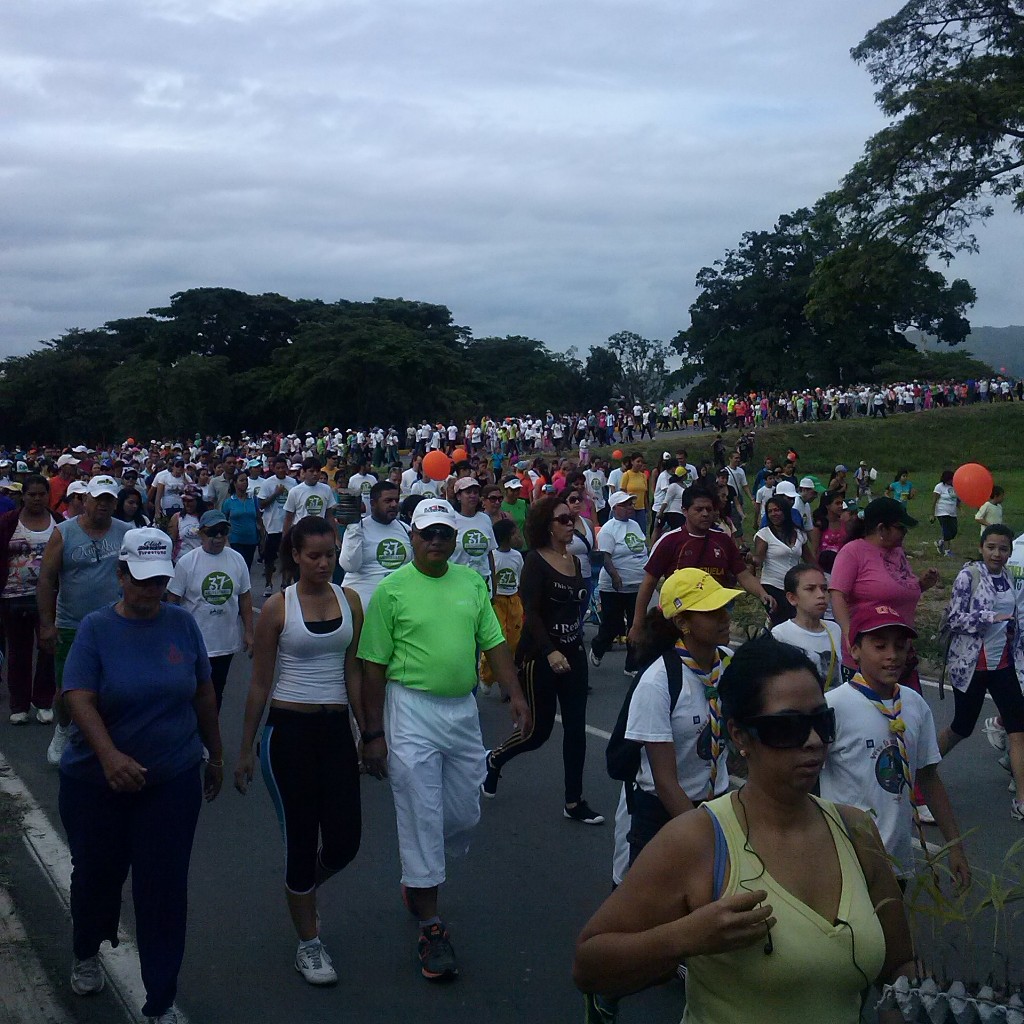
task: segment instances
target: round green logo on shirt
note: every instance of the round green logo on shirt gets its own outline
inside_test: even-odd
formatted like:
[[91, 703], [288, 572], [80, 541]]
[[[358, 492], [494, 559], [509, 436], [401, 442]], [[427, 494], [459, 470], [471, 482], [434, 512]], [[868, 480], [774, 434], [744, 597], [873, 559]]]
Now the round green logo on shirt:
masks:
[[478, 529], [472, 528], [464, 532], [462, 543], [465, 552], [472, 557], [480, 557], [486, 555], [489, 547], [487, 536]]
[[204, 600], [211, 605], [222, 605], [228, 602], [233, 594], [234, 585], [230, 576], [224, 572], [214, 571], [207, 575], [201, 584], [201, 592]]
[[628, 532], [624, 537], [624, 542], [629, 549], [631, 553], [636, 554], [641, 553], [645, 553], [646, 549], [642, 536], [633, 532]]
[[376, 559], [381, 566], [389, 570], [397, 569], [405, 563], [407, 556], [406, 548], [399, 539], [388, 538], [383, 540], [378, 544], [376, 552]]
[[498, 586], [513, 589], [517, 588], [518, 583], [516, 574], [514, 569], [506, 567], [499, 570], [497, 577], [497, 582]]
[[324, 508], [325, 507], [324, 500], [319, 494], [310, 494], [305, 501], [305, 510], [307, 515], [316, 516], [323, 516]]

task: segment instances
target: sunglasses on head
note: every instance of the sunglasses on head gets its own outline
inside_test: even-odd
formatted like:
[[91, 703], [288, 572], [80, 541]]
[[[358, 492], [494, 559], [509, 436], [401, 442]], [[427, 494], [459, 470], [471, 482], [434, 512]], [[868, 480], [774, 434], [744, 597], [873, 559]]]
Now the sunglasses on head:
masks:
[[229, 526], [216, 526], [214, 527], [206, 528], [205, 532], [208, 537], [215, 538], [226, 537], [229, 533]]
[[834, 708], [827, 708], [812, 713], [784, 712], [773, 715], [756, 716], [743, 723], [744, 727], [765, 746], [777, 749], [795, 749], [805, 745], [813, 728], [823, 744], [831, 744], [836, 739], [836, 720]]
[[552, 517], [552, 522], [560, 524], [564, 526], [568, 526], [573, 524], [574, 520], [572, 516], [568, 514], [562, 514]]
[[436, 524], [422, 528], [418, 531], [421, 537], [428, 542], [436, 540], [447, 541], [451, 541], [455, 536], [455, 530], [448, 526], [441, 524]]

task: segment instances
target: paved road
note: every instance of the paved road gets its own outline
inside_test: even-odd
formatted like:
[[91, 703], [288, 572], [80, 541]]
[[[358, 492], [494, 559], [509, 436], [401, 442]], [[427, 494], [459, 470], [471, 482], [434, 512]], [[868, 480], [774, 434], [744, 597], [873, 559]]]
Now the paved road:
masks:
[[[302, 983], [292, 965], [295, 942], [282, 897], [282, 845], [270, 801], [260, 778], [244, 799], [228, 787], [202, 814], [192, 865], [189, 939], [178, 1001], [193, 1023], [244, 1024], [261, 1019], [277, 1022], [445, 1022], [580, 1021], [582, 1005], [568, 975], [577, 931], [609, 890], [615, 786], [603, 771], [604, 740], [591, 736], [586, 783], [586, 798], [609, 817], [609, 824], [595, 829], [563, 819], [559, 729], [544, 749], [512, 763], [501, 782], [497, 799], [484, 802], [482, 823], [468, 858], [452, 864], [442, 899], [462, 968], [462, 978], [452, 986], [433, 986], [420, 978], [415, 953], [416, 930], [398, 898], [399, 871], [393, 811], [387, 784], [364, 778], [364, 844], [354, 864], [323, 889], [323, 936], [341, 976], [337, 988], [317, 991]], [[961, 747], [943, 773], [964, 827], [981, 830], [969, 845], [973, 863], [995, 869], [1003, 853], [1022, 833], [1022, 825], [1009, 819], [1005, 776], [980, 732]], [[67, 994], [69, 930], [66, 915], [20, 846], [9, 851], [10, 889], [30, 935], [69, 1008], [69, 1019], [88, 1023], [124, 1020], [116, 1000], [108, 993], [86, 1001]], [[54, 823], [58, 777], [42, 757], [50, 731], [38, 727], [11, 728], [0, 726], [0, 748]], [[595, 730], [611, 729], [625, 688], [622, 653], [612, 652], [592, 675], [593, 692], [587, 719]], [[625, 1001], [621, 1021], [677, 1021], [682, 1013], [682, 986], [675, 983]], [[221, 720], [230, 761], [237, 748], [248, 668], [244, 659], [235, 659]], [[485, 741], [498, 742], [508, 728], [507, 710], [497, 700], [480, 698]], [[940, 726], [952, 715], [951, 700], [940, 707], [935, 690], [927, 691]]]

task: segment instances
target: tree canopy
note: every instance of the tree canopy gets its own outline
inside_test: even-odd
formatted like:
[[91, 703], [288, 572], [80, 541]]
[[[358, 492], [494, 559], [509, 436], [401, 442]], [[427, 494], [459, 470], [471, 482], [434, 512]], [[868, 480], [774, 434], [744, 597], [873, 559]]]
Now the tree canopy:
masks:
[[139, 316], [110, 321], [97, 329], [74, 329], [28, 353], [0, 361], [0, 429], [9, 441], [42, 442], [139, 436], [162, 437], [272, 429], [295, 430], [334, 426], [404, 425], [412, 421], [515, 414], [539, 414], [600, 407], [621, 394], [626, 400], [663, 398], [665, 346], [625, 331], [592, 348], [584, 361], [574, 350], [553, 353], [542, 341], [522, 336], [474, 339], [470, 328], [456, 325], [447, 306], [395, 298], [366, 302], [293, 299], [274, 293], [253, 295], [227, 288], [197, 288], [172, 295], [169, 304]]
[[942, 274], [929, 268], [925, 257], [886, 240], [858, 241], [847, 238], [837, 217], [822, 203], [814, 210], [805, 208], [780, 217], [773, 230], [745, 232], [738, 247], [699, 272], [695, 281], [702, 291], [690, 309], [691, 325], [672, 340], [684, 363], [676, 378], [683, 384], [699, 382], [703, 391], [791, 388], [873, 379], [875, 366], [913, 348], [902, 331], [916, 327], [948, 344], [958, 344], [970, 333], [965, 309], [975, 301], [974, 291], [966, 281], [957, 280], [948, 286]]
[[996, 197], [1009, 197], [1018, 211], [1024, 210], [1024, 2], [1020, 0], [910, 0], [893, 16], [879, 23], [852, 52], [853, 59], [864, 64], [876, 85], [878, 106], [894, 121], [867, 141], [864, 154], [829, 201], [850, 223], [851, 231], [869, 238], [885, 237], [918, 250], [937, 253], [948, 260], [956, 250], [977, 248], [971, 225], [992, 215]]

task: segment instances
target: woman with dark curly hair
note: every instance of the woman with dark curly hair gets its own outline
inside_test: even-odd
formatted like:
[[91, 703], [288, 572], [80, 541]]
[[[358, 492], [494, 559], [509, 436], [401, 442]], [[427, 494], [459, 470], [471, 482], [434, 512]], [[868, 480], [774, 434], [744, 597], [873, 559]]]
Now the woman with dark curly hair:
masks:
[[562, 716], [565, 789], [564, 817], [588, 824], [601, 825], [605, 818], [591, 809], [581, 795], [586, 747], [586, 711], [588, 687], [587, 659], [582, 643], [581, 610], [588, 597], [578, 559], [566, 550], [574, 534], [574, 517], [561, 497], [549, 496], [533, 502], [527, 515], [525, 531], [528, 548], [520, 583], [520, 595], [524, 610], [524, 628], [516, 654], [520, 681], [532, 714], [532, 725], [526, 733], [516, 727], [510, 737], [487, 756], [487, 775], [482, 788], [484, 797], [495, 797], [501, 768], [518, 755], [542, 747], [552, 732], [557, 704]]

